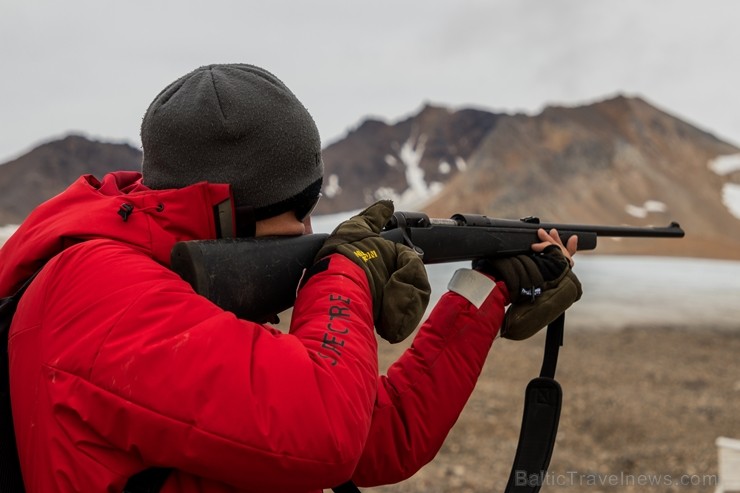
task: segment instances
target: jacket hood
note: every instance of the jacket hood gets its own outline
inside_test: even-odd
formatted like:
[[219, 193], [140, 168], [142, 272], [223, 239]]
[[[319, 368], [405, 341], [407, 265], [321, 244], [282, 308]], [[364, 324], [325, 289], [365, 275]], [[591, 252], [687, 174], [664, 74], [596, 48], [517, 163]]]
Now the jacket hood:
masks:
[[179, 189], [152, 190], [141, 183], [141, 174], [137, 172], [116, 172], [108, 174], [100, 181], [91, 175], [83, 175], [65, 191], [37, 207], [0, 249], [0, 298], [16, 292], [20, 285], [50, 259], [71, 245], [93, 239], [111, 239], [129, 244], [145, 252], [162, 265], [169, 266], [171, 249], [176, 242], [197, 239], [213, 239], [217, 235], [213, 207], [231, 197], [228, 184], [212, 184], [203, 182]]

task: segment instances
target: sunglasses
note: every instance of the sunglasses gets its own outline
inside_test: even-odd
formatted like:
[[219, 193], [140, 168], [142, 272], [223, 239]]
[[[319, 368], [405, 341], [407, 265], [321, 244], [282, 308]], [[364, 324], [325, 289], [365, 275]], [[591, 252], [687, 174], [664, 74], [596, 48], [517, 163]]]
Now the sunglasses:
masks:
[[302, 222], [304, 220], [313, 213], [317, 206], [323, 194], [319, 192], [316, 196], [302, 204], [298, 205], [294, 210], [297, 220]]

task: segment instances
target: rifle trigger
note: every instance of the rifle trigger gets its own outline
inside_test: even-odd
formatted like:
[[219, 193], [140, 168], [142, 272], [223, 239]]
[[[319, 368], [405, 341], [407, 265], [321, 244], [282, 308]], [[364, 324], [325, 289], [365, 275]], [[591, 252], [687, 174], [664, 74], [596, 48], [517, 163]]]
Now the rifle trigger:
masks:
[[402, 235], [404, 240], [404, 244], [409, 247], [415, 252], [416, 252], [422, 259], [424, 255], [424, 251], [420, 248], [418, 246], [414, 245], [408, 234], [406, 229], [402, 229]]

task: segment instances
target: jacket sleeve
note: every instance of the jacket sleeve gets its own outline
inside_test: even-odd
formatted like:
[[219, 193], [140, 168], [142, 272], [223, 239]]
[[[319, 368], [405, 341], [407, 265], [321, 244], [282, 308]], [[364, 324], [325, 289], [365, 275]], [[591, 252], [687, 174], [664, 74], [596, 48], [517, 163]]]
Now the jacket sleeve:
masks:
[[505, 286], [499, 282], [479, 308], [457, 293], [449, 292], [442, 296], [429, 317], [419, 330], [412, 344], [379, 380], [378, 394], [372, 418], [371, 430], [359, 465], [353, 476], [354, 481], [360, 486], [372, 486], [395, 483], [407, 479], [435, 457], [473, 390], [493, 341], [500, 327], [508, 297]]
[[[58, 273], [49, 291], [63, 294], [47, 307], [57, 320], [49, 320], [78, 332], [77, 341], [67, 340], [68, 347], [46, 364], [61, 425], [84, 437], [79, 428], [88, 428], [106, 445], [138, 458], [146, 466], [169, 466], [246, 490], [302, 491], [330, 487], [347, 481], [356, 467], [369, 430], [377, 383], [377, 348], [372, 325], [371, 301], [364, 272], [339, 255], [332, 256], [325, 270], [313, 276], [299, 292], [291, 333], [287, 334], [237, 318], [192, 291], [188, 284], [144, 255], [126, 255], [122, 263], [120, 246], [97, 247], [94, 259], [66, 258], [75, 268]], [[101, 447], [88, 437], [78, 447]]]

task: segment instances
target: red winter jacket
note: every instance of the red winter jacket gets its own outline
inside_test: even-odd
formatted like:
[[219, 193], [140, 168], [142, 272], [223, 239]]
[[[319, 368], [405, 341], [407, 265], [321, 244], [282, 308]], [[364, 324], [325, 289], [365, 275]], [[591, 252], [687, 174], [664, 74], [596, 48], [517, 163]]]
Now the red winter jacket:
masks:
[[[361, 486], [394, 483], [410, 476], [435, 456], [470, 394], [502, 319], [505, 290], [496, 288], [479, 310], [455, 292], [445, 294], [408, 349], [384, 376], [379, 376], [368, 286], [363, 271], [340, 255], [331, 256], [329, 269], [314, 276], [298, 293], [289, 334], [235, 317], [194, 292], [189, 285], [168, 269], [170, 250], [176, 241], [215, 237], [212, 206], [229, 197], [229, 186], [203, 183], [176, 190], [153, 191], [142, 185], [138, 173], [118, 172], [99, 180], [85, 175], [64, 192], [36, 209], [0, 251], [0, 297], [11, 293], [44, 262], [48, 263], [20, 301], [11, 329], [9, 345], [13, 413], [24, 480], [29, 493], [76, 492], [120, 492], [130, 475], [154, 465], [174, 468], [162, 492], [314, 491], [340, 484], [352, 478]], [[126, 221], [118, 212], [124, 203], [134, 206]]]

